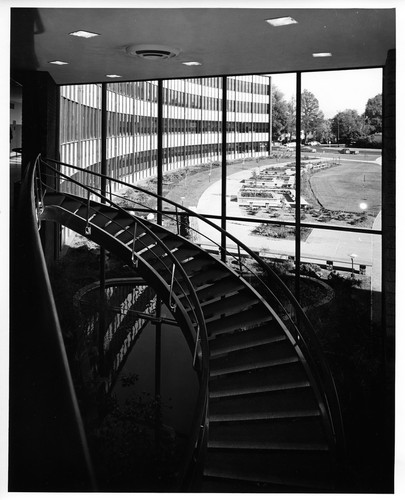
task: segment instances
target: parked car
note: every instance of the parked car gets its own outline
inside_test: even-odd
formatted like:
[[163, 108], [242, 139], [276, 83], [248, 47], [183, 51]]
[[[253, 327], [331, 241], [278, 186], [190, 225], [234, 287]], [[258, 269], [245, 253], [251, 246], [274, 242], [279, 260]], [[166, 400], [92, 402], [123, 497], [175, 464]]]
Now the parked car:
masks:
[[310, 146], [320, 146], [320, 143], [317, 141], [309, 141], [308, 144]]
[[340, 150], [339, 149], [339, 153], [344, 154], [350, 154], [350, 149], [348, 148], [344, 148]]
[[316, 152], [316, 149], [309, 146], [301, 146], [301, 151], [304, 152]]
[[350, 154], [356, 154], [354, 155], [359, 154], [359, 151], [357, 150], [350, 150]]

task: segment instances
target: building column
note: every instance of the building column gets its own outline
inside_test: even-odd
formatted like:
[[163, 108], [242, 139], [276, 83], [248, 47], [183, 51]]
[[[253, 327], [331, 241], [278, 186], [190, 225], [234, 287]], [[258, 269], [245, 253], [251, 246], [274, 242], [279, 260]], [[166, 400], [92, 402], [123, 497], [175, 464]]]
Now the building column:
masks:
[[[22, 178], [29, 164], [39, 155], [59, 160], [59, 113], [60, 97], [59, 88], [47, 72], [30, 72], [22, 74], [19, 80], [22, 84], [23, 88], [22, 115]], [[43, 222], [41, 232], [41, 240], [47, 264], [54, 261], [59, 256], [60, 236], [59, 224], [51, 222]], [[49, 176], [45, 179], [52, 187], [56, 187], [57, 178]]]
[[387, 492], [394, 492], [394, 473], [395, 423], [395, 257], [396, 253], [395, 244], [396, 233], [395, 222], [396, 216], [395, 199], [396, 177], [395, 171], [396, 165], [396, 149], [395, 145], [396, 137], [396, 67], [395, 50], [390, 50], [387, 55], [387, 59], [383, 74], [383, 145], [382, 168], [382, 229], [383, 233], [382, 242], [382, 311], [384, 339], [385, 374], [385, 423], [384, 432], [385, 456], [380, 460], [385, 466], [385, 477]]

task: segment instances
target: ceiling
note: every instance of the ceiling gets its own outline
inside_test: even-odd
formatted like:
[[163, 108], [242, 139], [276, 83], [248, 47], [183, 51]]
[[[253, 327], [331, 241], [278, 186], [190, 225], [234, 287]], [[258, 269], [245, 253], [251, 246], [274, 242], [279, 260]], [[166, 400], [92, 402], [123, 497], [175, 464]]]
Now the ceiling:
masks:
[[[112, 80], [141, 80], [226, 75], [375, 67], [384, 65], [388, 50], [395, 48], [395, 9], [308, 9], [216, 8], [100, 8], [12, 8], [11, 13], [11, 73], [14, 78], [22, 71], [48, 71], [57, 84], [85, 83], [111, 81], [107, 74], [122, 75]], [[178, 56], [163, 60], [147, 60], [127, 54], [126, 47], [135, 44], [157, 44], [179, 50]], [[289, 26], [273, 27], [264, 20], [289, 15], [298, 22]], [[86, 30], [101, 35], [88, 39], [68, 35], [75, 30]], [[331, 52], [333, 57], [316, 58], [311, 55], [315, 52]], [[54, 60], [66, 61], [68, 65], [58, 66], [48, 63]], [[199, 61], [201, 66], [185, 66], [182, 62]]]

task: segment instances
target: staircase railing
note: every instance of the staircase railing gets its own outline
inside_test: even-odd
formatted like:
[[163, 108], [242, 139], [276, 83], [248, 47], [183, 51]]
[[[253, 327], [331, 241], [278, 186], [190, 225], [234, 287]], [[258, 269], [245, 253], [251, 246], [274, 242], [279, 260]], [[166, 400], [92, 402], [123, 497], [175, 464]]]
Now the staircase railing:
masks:
[[[143, 211], [149, 213], [159, 213], [167, 218], [176, 227], [177, 233], [181, 232], [181, 228], [191, 231], [217, 247], [219, 255], [224, 255], [245, 279], [254, 279], [260, 292], [268, 302], [282, 317], [289, 332], [297, 346], [304, 354], [304, 359], [309, 366], [308, 375], [316, 380], [316, 385], [321, 391], [320, 397], [323, 402], [323, 410], [330, 416], [331, 432], [331, 439], [335, 444], [338, 455], [343, 457], [345, 448], [345, 441], [340, 407], [335, 384], [315, 331], [307, 316], [291, 291], [269, 265], [254, 251], [230, 233], [220, 227], [208, 218], [176, 202], [136, 185], [78, 167], [47, 158], [43, 161], [66, 167], [85, 173], [99, 179], [103, 178], [110, 183], [133, 189], [148, 196], [172, 206], [173, 210], [162, 210], [161, 212], [138, 201], [134, 201], [115, 193], [114, 198], [117, 200], [121, 199], [125, 201], [126, 210]], [[217, 240], [212, 239], [195, 228], [185, 222], [181, 215], [187, 215], [189, 219], [194, 218], [208, 225], [216, 230], [219, 236]], [[237, 251], [231, 252], [227, 247], [221, 246], [222, 241], [232, 241]]]
[[67, 358], [63, 339], [40, 238], [38, 214], [43, 198], [36, 176], [36, 163], [32, 162], [27, 168], [16, 205], [12, 238], [11, 265], [11, 293], [9, 439], [9, 491], [60, 491], [96, 491], [96, 484], [86, 438]]
[[[166, 285], [172, 312], [175, 307], [182, 310], [190, 331], [194, 330], [194, 348], [192, 354], [193, 363], [198, 372], [200, 384], [190, 435], [186, 450], [183, 456], [179, 482], [180, 488], [188, 488], [184, 483], [191, 473], [189, 469], [196, 460], [196, 458], [201, 452], [199, 444], [204, 441], [203, 434], [206, 428], [208, 397], [209, 360], [208, 336], [203, 313], [194, 288], [180, 263], [176, 257], [165, 244], [141, 219], [133, 217], [135, 225], [151, 237], [158, 246], [164, 250], [164, 257], [170, 261], [171, 267], [152, 249], [139, 239], [135, 240], [141, 243], [144, 249], [150, 251], [168, 273], [169, 281]], [[41, 221], [41, 212], [43, 211], [45, 194], [55, 190], [46, 181], [47, 176], [63, 178], [65, 182], [74, 184], [85, 190], [86, 194], [87, 206], [91, 207], [90, 196], [97, 198], [105, 205], [113, 207], [116, 211], [126, 216], [131, 215], [95, 188], [91, 188], [59, 171], [39, 156], [35, 165], [37, 172], [37, 184], [36, 197], [37, 219]], [[188, 305], [188, 313], [172, 292], [174, 283]], [[143, 255], [136, 252], [133, 244], [132, 253], [133, 264], [137, 267], [137, 262]], [[88, 216], [86, 220], [87, 235], [91, 238], [92, 223]], [[75, 201], [81, 198], [63, 192], [63, 195]], [[40, 165], [44, 165], [52, 172], [51, 174], [42, 169]], [[123, 231], [127, 228], [114, 221]], [[104, 214], [106, 218], [112, 220], [108, 214]], [[137, 235], [133, 232], [133, 241]]]

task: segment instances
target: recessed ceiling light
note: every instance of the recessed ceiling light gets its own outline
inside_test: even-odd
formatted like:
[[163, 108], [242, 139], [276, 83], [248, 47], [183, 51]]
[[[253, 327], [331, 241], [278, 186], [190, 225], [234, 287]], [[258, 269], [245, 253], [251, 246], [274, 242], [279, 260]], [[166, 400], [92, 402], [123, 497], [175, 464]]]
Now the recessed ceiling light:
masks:
[[57, 60], [53, 61], [49, 61], [49, 64], [61, 65], [65, 65], [69, 64], [68, 62]]
[[106, 77], [111, 78], [117, 78], [121, 77], [121, 75], [111, 74], [107, 74]]
[[332, 53], [326, 52], [322, 52], [318, 53], [313, 53], [312, 56], [315, 57], [331, 57], [332, 55]]
[[86, 38], [90, 38], [98, 36], [100, 36], [99, 34], [82, 30], [78, 30], [80, 31], [77, 31], [69, 33], [69, 35]]
[[297, 21], [291, 17], [287, 16], [285, 17], [281, 17], [277, 18], [267, 19], [266, 22], [273, 26], [283, 26], [293, 24], [297, 24]]
[[187, 62], [183, 62], [182, 64], [188, 66], [197, 66], [201, 65], [201, 63], [196, 61], [191, 61]]

